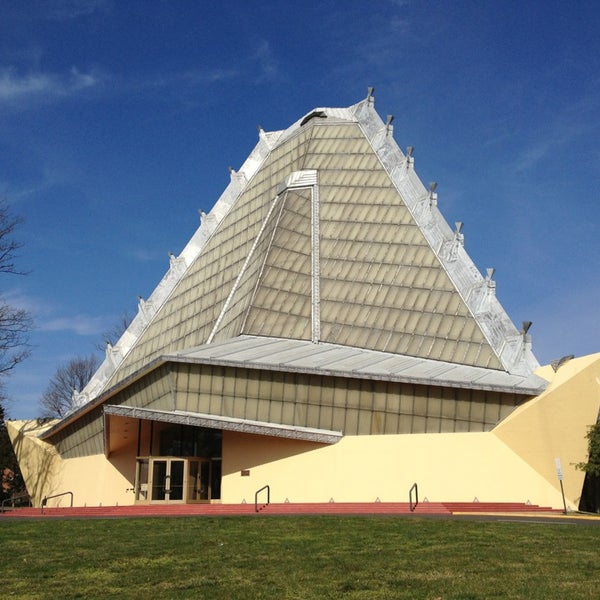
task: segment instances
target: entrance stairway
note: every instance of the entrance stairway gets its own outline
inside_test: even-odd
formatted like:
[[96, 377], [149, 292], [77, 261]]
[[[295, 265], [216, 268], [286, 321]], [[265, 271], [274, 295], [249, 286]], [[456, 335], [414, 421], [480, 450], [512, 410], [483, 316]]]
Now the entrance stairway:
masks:
[[429, 515], [450, 515], [460, 513], [542, 513], [549, 514], [562, 512], [562, 510], [522, 503], [460, 502], [422, 502], [411, 512], [409, 503], [387, 503], [383, 502], [355, 503], [327, 502], [329, 503], [272, 503], [268, 505], [259, 506], [259, 512], [255, 511], [254, 504], [180, 504], [84, 507], [44, 508], [45, 509], [27, 507], [10, 509], [0, 514], [0, 519], [5, 518], [96, 518], [131, 517], [203, 516], [226, 516], [295, 515]]

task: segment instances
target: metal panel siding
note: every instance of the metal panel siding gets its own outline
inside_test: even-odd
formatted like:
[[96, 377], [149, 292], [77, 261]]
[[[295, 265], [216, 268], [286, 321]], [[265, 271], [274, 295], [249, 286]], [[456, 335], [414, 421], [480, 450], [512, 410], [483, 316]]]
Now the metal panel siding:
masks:
[[56, 449], [63, 458], [74, 458], [93, 455], [102, 453], [104, 448], [103, 425], [103, 419], [101, 409], [96, 409], [81, 418], [76, 422], [62, 430], [53, 440]]
[[345, 435], [358, 435], [358, 422], [359, 412], [357, 409], [347, 408], [345, 412], [345, 421], [344, 426], [342, 430]]
[[[481, 431], [490, 429], [498, 420], [511, 412], [518, 401], [517, 396], [492, 392], [460, 390], [395, 383], [309, 375], [296, 375], [266, 371], [191, 365], [192, 371], [184, 378], [179, 376], [178, 383], [197, 377], [196, 371], [201, 371], [200, 381], [204, 382], [204, 392], [195, 395], [190, 391], [189, 398], [195, 397], [195, 402], [186, 401], [185, 410], [222, 416], [333, 430], [340, 429], [347, 435], [383, 433], [417, 433], [447, 431]], [[179, 389], [178, 394], [186, 391]]]
[[357, 415], [356, 432], [357, 435], [368, 435], [372, 433], [372, 411], [360, 410]]
[[269, 403], [267, 413], [265, 421], [275, 423], [282, 423], [283, 407], [285, 401], [272, 399]]

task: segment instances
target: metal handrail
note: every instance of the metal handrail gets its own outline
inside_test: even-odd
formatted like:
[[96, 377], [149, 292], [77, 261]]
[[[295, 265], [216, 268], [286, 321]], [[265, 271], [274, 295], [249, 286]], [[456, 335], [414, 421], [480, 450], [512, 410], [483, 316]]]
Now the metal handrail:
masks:
[[[413, 512], [416, 508], [419, 502], [418, 493], [418, 487], [416, 481], [410, 489], [409, 493], [409, 497], [410, 511]], [[415, 498], [416, 500], [413, 504], [413, 489], [415, 492]]]
[[268, 506], [270, 503], [270, 486], [268, 485], [263, 486], [263, 487], [256, 491], [255, 496], [255, 512], [259, 512], [258, 503], [258, 496], [262, 491], [267, 490], [267, 502], [262, 506]]
[[13, 509], [15, 506], [15, 502], [19, 500], [26, 500], [28, 505], [31, 506], [31, 496], [26, 492], [22, 492], [24, 493], [15, 494], [3, 500], [0, 508], [0, 512], [5, 513], [5, 508], [7, 504], [11, 504]]
[[70, 507], [73, 507], [73, 492], [69, 491], [50, 496], [46, 496], [42, 499], [41, 508], [42, 515], [44, 512], [44, 508], [47, 504], [48, 500], [67, 495], [70, 495], [71, 498]]

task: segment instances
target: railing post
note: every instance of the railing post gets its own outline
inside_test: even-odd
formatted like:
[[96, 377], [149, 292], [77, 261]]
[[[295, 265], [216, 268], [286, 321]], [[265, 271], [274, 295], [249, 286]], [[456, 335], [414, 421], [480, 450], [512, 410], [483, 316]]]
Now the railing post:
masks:
[[[413, 512], [416, 508], [418, 504], [419, 500], [418, 495], [418, 487], [416, 481], [410, 489], [409, 494], [409, 499], [410, 511]], [[413, 505], [413, 489], [415, 492], [415, 500], [416, 500]]]
[[259, 512], [258, 503], [258, 496], [262, 491], [266, 490], [267, 492], [267, 500], [266, 505], [270, 505], [270, 486], [268, 485], [263, 486], [263, 487], [256, 491], [255, 496], [255, 512]]
[[44, 508], [47, 504], [48, 500], [51, 499], [67, 495], [70, 495], [70, 505], [71, 509], [73, 507], [74, 497], [73, 492], [70, 491], [62, 493], [51, 496], [46, 496], [42, 499], [41, 508], [41, 514], [44, 514]]

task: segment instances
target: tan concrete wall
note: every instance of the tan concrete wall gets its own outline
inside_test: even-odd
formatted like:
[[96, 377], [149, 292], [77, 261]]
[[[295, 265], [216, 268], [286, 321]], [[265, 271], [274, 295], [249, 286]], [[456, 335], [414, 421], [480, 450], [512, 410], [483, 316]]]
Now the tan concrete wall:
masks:
[[[133, 487], [133, 481], [128, 480], [117, 468], [102, 455], [95, 455], [91, 456], [69, 459], [62, 461], [56, 481], [56, 487], [66, 491], [74, 491], [74, 506], [104, 506], [129, 505], [134, 503], [134, 493], [129, 489]], [[64, 497], [55, 501], [68, 506], [70, 498]], [[135, 458], [131, 457], [134, 465], [135, 465]], [[48, 506], [55, 505], [49, 501]]]
[[[561, 508], [562, 502], [559, 492], [491, 433], [425, 434], [345, 437], [337, 444], [329, 446], [226, 432], [223, 456], [223, 503], [254, 502], [255, 491], [268, 483], [271, 487], [271, 502], [326, 502], [333, 498], [336, 502], [375, 501], [378, 497], [381, 502], [408, 501], [409, 489], [416, 482], [419, 487], [420, 498], [432, 501], [484, 501], [525, 502]], [[249, 476], [240, 475], [243, 469], [251, 471]]]
[[[522, 501], [562, 508], [563, 502], [554, 459], [561, 458], [565, 496], [568, 509], [577, 509], [585, 475], [574, 466], [587, 459], [587, 441], [585, 437], [589, 426], [596, 422], [600, 405], [600, 354], [570, 360], [555, 373], [551, 367], [543, 367], [538, 373], [550, 381], [547, 391], [517, 409], [490, 433], [401, 435], [345, 437], [339, 444], [329, 447], [229, 433], [225, 436], [223, 496], [225, 502], [253, 501], [255, 490], [266, 484], [272, 484], [273, 501], [326, 501], [332, 498], [337, 501], [406, 500], [410, 486], [417, 481], [422, 496], [437, 500]], [[241, 469], [250, 469], [250, 477], [240, 477]]]
[[[135, 473], [135, 449], [130, 447], [107, 460], [103, 454], [78, 458], [62, 459], [52, 446], [38, 439], [37, 436], [42, 430], [35, 421], [12, 421], [7, 423], [9, 435], [13, 444], [26, 485], [34, 506], [40, 506], [44, 497], [73, 491], [75, 506], [122, 505], [133, 504], [134, 496], [132, 491], [127, 490], [133, 487]], [[69, 506], [70, 496], [62, 496], [48, 502], [47, 506]]]
[[34, 506], [40, 506], [42, 497], [56, 493], [55, 486], [61, 460], [54, 447], [38, 439], [37, 435], [50, 425], [41, 426], [34, 420], [32, 421], [6, 421], [7, 431], [12, 444], [28, 491], [31, 497]]
[[560, 367], [556, 373], [549, 367], [544, 367], [537, 372], [551, 382], [544, 393], [517, 409], [494, 429], [493, 433], [517, 454], [559, 492], [560, 486], [555, 465], [555, 458], [560, 458], [564, 477], [563, 484], [568, 505], [578, 507], [585, 474], [575, 468], [575, 464], [587, 461], [587, 429], [596, 422], [600, 405], [600, 353], [571, 360]]

